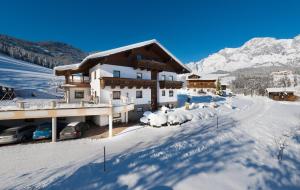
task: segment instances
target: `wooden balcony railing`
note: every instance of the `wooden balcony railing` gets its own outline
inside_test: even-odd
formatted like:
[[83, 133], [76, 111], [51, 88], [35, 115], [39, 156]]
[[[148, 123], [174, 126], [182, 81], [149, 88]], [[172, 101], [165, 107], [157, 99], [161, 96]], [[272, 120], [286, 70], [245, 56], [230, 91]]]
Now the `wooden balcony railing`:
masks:
[[183, 84], [183, 82], [179, 81], [175, 81], [161, 80], [163, 81], [159, 81], [159, 85], [161, 89], [178, 89], [182, 88]]
[[154, 80], [133, 79], [129, 78], [124, 78], [106, 77], [102, 77], [100, 80], [100, 84], [101, 88], [105, 88], [106, 86], [110, 86], [111, 88], [115, 88], [116, 86], [120, 86], [120, 88], [128, 87], [129, 88], [134, 88], [132, 87], [141, 88], [152, 88], [156, 87], [156, 81]]
[[140, 60], [135, 60], [133, 63], [135, 68], [144, 69], [150, 71], [150, 70], [154, 70], [159, 71], [168, 70], [168, 67], [166, 63], [165, 65], [165, 63], [153, 60], [142, 59]]
[[90, 87], [90, 83], [88, 82], [69, 82], [65, 84], [75, 85], [73, 86], [75, 87], [79, 87], [86, 88]]

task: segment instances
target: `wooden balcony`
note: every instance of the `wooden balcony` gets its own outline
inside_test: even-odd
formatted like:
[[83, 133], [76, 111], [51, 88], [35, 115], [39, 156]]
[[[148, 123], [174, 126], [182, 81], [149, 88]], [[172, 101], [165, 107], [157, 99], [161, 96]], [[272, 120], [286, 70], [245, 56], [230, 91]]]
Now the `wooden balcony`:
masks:
[[90, 88], [90, 83], [88, 82], [70, 82], [67, 84], [74, 85], [75, 87], [84, 88]]
[[182, 88], [183, 84], [183, 82], [179, 81], [175, 81], [161, 80], [163, 81], [159, 81], [159, 85], [161, 89], [178, 89]]
[[102, 77], [100, 80], [100, 84], [101, 88], [105, 88], [106, 86], [110, 86], [111, 88], [115, 88], [116, 86], [120, 86], [121, 89], [126, 87], [130, 88], [130, 89], [134, 87], [139, 88], [145, 88], [143, 89], [150, 88], [155, 88], [156, 86], [156, 81], [154, 80], [133, 79], [129, 78], [124, 78], [106, 77]]
[[165, 63], [153, 60], [142, 59], [140, 60], [135, 60], [133, 63], [135, 68], [139, 68], [139, 69], [143, 70], [143, 69], [148, 71], [152, 70], [161, 71], [168, 70], [168, 67], [166, 63], [165, 65]]

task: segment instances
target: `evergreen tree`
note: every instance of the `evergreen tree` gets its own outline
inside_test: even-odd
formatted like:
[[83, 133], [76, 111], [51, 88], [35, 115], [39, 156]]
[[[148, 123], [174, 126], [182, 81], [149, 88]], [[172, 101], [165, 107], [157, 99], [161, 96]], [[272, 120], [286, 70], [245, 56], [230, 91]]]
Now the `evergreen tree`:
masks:
[[218, 78], [216, 85], [216, 94], [218, 95], [222, 95], [223, 94], [222, 91], [220, 79]]

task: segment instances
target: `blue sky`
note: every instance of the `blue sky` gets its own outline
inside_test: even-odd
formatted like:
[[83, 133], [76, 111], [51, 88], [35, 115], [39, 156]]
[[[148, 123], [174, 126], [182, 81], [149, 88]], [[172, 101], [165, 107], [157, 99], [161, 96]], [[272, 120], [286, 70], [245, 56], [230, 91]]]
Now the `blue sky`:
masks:
[[184, 62], [199, 60], [225, 47], [238, 47], [251, 38], [267, 36], [279, 38], [292, 38], [300, 33], [300, 1], [296, 0], [204, 0], [133, 0], [81, 0], [11, 0], [1, 1], [0, 22], [0, 33], [14, 36], [19, 38], [36, 41], [48, 40], [66, 42], [87, 52], [104, 50], [141, 41], [155, 38], [159, 41]]

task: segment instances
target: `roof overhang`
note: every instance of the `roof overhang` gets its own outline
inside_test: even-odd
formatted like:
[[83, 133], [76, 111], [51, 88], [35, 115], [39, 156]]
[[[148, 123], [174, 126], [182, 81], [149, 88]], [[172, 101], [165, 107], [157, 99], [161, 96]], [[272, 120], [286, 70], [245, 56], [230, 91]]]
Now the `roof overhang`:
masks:
[[152, 40], [146, 41], [121, 47], [109, 50], [96, 53], [92, 54], [88, 56], [80, 63], [62, 66], [58, 66], [54, 68], [54, 73], [57, 75], [63, 75], [63, 73], [73, 73], [78, 72], [82, 70], [87, 67], [92, 67], [98, 63], [102, 59], [108, 56], [127, 51], [146, 46], [153, 44], [157, 45], [160, 48], [175, 62], [181, 67], [181, 71], [176, 72], [179, 74], [185, 73], [189, 73], [192, 71], [186, 66], [177, 58], [169, 51], [155, 39]]

